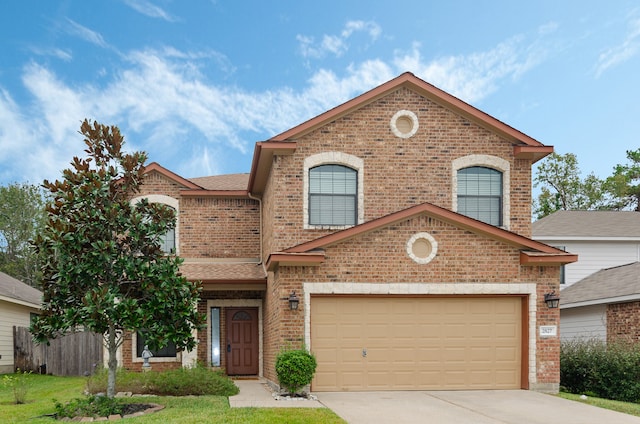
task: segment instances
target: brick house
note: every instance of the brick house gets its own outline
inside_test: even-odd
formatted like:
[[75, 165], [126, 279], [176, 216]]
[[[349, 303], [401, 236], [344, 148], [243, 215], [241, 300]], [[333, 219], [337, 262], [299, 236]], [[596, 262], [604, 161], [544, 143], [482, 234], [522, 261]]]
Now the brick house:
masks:
[[[559, 266], [577, 260], [576, 256], [531, 239], [531, 165], [554, 150], [412, 75], [407, 73], [266, 141], [256, 143], [250, 173], [186, 179], [155, 163], [149, 164], [142, 196], [177, 209], [178, 223], [175, 233], [168, 236], [168, 248], [186, 259], [181, 271], [190, 279], [203, 281], [203, 293], [198, 309], [207, 316], [207, 329], [198, 334], [198, 352], [166, 352], [151, 359], [153, 369], [188, 364], [197, 359], [234, 375], [259, 375], [276, 383], [275, 360], [281, 348], [306, 346], [315, 354], [319, 363], [312, 391], [447, 389], [527, 389], [556, 392], [559, 384], [559, 340], [553, 331], [543, 338], [539, 327], [557, 329], [560, 310], [547, 308], [543, 294], [559, 290]], [[125, 367], [139, 368], [141, 336], [131, 335], [120, 352]], [[292, 310], [290, 298], [299, 298], [299, 308]]]

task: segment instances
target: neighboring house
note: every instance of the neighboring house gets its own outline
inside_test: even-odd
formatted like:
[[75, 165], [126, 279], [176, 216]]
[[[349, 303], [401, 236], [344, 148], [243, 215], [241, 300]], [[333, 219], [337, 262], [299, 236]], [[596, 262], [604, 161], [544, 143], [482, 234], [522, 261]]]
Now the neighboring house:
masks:
[[[169, 205], [177, 211], [177, 230], [168, 236], [165, 249], [186, 259], [180, 271], [191, 280], [202, 280], [203, 290], [198, 308], [207, 318], [207, 328], [197, 334], [198, 348], [193, 352], [177, 352], [172, 348], [150, 359], [153, 369], [175, 367], [198, 360], [225, 370], [228, 375], [258, 375], [276, 383], [275, 358], [283, 349], [305, 346], [317, 356], [318, 366], [311, 390], [322, 391], [450, 389], [527, 389], [557, 392], [559, 385], [559, 310], [547, 307], [543, 295], [559, 290], [560, 267], [577, 259], [574, 255], [531, 239], [531, 165], [554, 150], [409, 73], [405, 74], [255, 146], [250, 173], [186, 179], [153, 162], [146, 169], [146, 179], [139, 197]], [[127, 335], [119, 354], [125, 367], [140, 370], [143, 335]]]
[[590, 275], [603, 269], [640, 261], [640, 213], [633, 211], [558, 211], [533, 223], [533, 239], [558, 247], [562, 248], [579, 256], [579, 260], [564, 267], [564, 281], [560, 283], [562, 290]]
[[32, 315], [39, 313], [42, 301], [42, 292], [6, 274], [0, 272], [0, 373], [14, 373], [14, 326], [23, 327], [29, 327]]
[[640, 342], [640, 262], [633, 263], [600, 270], [574, 284], [561, 292], [561, 340], [568, 340], [578, 338], [588, 339], [593, 338], [609, 342], [618, 340]]

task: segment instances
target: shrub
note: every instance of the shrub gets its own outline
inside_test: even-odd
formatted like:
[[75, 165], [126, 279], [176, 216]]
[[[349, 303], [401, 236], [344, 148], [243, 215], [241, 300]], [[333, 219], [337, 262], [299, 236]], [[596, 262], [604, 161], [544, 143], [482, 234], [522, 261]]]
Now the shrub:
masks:
[[640, 402], [640, 345], [619, 342], [607, 344], [603, 341], [592, 339], [587, 340], [568, 341], [561, 343], [560, 368], [561, 386], [568, 392], [580, 394], [590, 394], [609, 399], [630, 402]]
[[26, 401], [26, 397], [29, 385], [29, 375], [31, 375], [31, 371], [25, 372], [21, 371], [19, 367], [14, 375], [5, 375], [3, 378], [3, 385], [6, 387], [11, 388], [14, 394], [14, 400], [16, 404], [24, 404]]
[[303, 348], [298, 350], [286, 350], [280, 353], [276, 360], [276, 371], [280, 385], [284, 387], [290, 394], [294, 394], [301, 388], [311, 383], [317, 366], [316, 360], [314, 356]]
[[[200, 364], [190, 368], [182, 368], [160, 372], [151, 371], [147, 372], [135, 372], [119, 369], [117, 377], [117, 391], [131, 392], [137, 394], [149, 394], [165, 396], [207, 395], [231, 396], [238, 393], [238, 389], [233, 382], [220, 371], [213, 371]], [[103, 370], [88, 379], [87, 390], [91, 393], [105, 392], [107, 384], [107, 371]]]
[[56, 417], [59, 419], [67, 417], [69, 418], [80, 417], [107, 417], [111, 415], [117, 415], [121, 414], [123, 410], [123, 406], [118, 400], [104, 396], [86, 396], [88, 397], [74, 399], [65, 404], [62, 404], [54, 400], [56, 412]]

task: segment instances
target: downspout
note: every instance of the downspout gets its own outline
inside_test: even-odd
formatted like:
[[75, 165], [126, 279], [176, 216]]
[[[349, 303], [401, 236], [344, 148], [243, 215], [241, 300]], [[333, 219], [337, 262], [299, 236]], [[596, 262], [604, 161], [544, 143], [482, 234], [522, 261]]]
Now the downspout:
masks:
[[260, 244], [260, 253], [259, 264], [262, 265], [266, 276], [267, 272], [264, 264], [263, 257], [263, 207], [261, 198], [252, 195], [251, 192], [247, 192], [248, 198], [258, 201], [259, 205], [259, 222]]

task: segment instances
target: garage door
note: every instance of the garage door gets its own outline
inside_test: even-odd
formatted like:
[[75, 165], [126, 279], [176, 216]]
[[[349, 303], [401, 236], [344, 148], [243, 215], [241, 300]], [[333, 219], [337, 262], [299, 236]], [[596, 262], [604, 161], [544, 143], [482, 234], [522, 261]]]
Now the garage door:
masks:
[[311, 349], [317, 357], [318, 366], [312, 386], [313, 391], [429, 390], [484, 389], [521, 389], [521, 342], [522, 332], [521, 297], [442, 297], [420, 298], [385, 297], [334, 297], [313, 297], [311, 301]]

